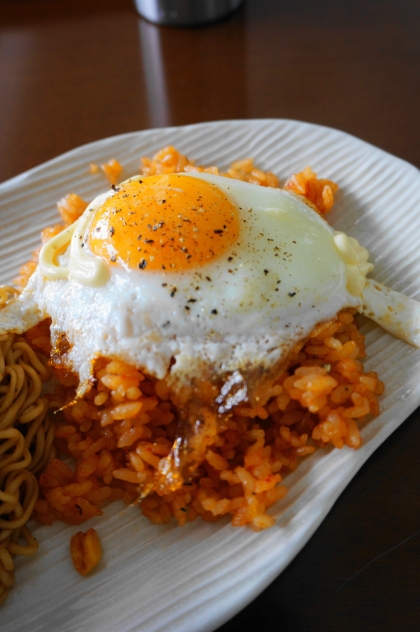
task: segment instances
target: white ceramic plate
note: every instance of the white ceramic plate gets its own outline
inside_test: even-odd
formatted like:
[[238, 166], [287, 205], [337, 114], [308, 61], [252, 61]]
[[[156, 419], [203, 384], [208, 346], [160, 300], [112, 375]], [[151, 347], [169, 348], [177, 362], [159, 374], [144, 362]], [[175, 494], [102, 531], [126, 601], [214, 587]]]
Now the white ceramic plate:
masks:
[[[83, 526], [96, 528], [103, 542], [104, 556], [97, 571], [83, 580], [73, 569], [69, 553], [70, 536], [80, 528], [58, 524], [51, 527], [32, 526], [41, 547], [33, 558], [17, 558], [17, 582], [0, 614], [2, 632], [54, 630], [58, 632], [125, 632], [137, 630], [149, 632], [204, 632], [214, 630], [248, 603], [279, 574], [307, 542], [347, 484], [370, 455], [420, 404], [420, 352], [393, 338], [372, 323], [365, 320], [362, 331], [367, 335], [368, 370], [377, 370], [387, 386], [380, 416], [363, 427], [363, 446], [358, 451], [342, 450], [319, 451], [302, 462], [298, 470], [286, 478], [290, 493], [270, 510], [277, 520], [274, 528], [257, 534], [248, 529], [233, 529], [227, 520], [211, 525], [198, 521], [185, 527], [151, 525], [138, 510], [115, 503], [106, 508], [105, 515]], [[412, 166], [360, 140], [331, 129], [288, 120], [253, 120], [220, 122], [139, 132], [106, 139], [77, 149], [0, 185], [0, 247], [2, 254], [0, 282], [10, 282], [20, 264], [38, 244], [39, 231], [46, 225], [57, 222], [55, 202], [70, 191], [88, 200], [108, 186], [103, 176], [89, 174], [89, 162], [101, 163], [115, 156], [123, 165], [125, 178], [137, 171], [140, 155], [152, 155], [158, 148], [171, 143], [201, 164], [216, 164], [224, 169], [232, 160], [252, 156], [260, 168], [273, 171], [283, 179], [309, 164], [319, 175], [333, 179], [341, 185], [336, 205], [330, 217], [334, 228], [348, 232], [369, 249], [375, 266], [373, 277], [395, 289], [419, 299], [420, 257], [417, 250], [420, 237], [420, 172]]]

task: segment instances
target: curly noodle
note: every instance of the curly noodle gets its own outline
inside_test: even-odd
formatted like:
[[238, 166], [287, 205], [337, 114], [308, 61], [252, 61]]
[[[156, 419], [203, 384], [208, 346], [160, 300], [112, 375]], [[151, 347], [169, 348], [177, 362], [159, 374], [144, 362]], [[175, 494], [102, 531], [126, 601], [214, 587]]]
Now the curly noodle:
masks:
[[[51, 371], [44, 356], [34, 351], [24, 338], [15, 334], [0, 335], [0, 603], [4, 602], [14, 581], [14, 555], [29, 556], [36, 552], [39, 545], [26, 526], [39, 495], [39, 486], [35, 474], [41, 471], [51, 458], [54, 448], [54, 425], [48, 413], [49, 403], [47, 398], [42, 396], [42, 384], [50, 378]], [[12, 288], [2, 287], [0, 291], [0, 304], [4, 304], [10, 296]]]

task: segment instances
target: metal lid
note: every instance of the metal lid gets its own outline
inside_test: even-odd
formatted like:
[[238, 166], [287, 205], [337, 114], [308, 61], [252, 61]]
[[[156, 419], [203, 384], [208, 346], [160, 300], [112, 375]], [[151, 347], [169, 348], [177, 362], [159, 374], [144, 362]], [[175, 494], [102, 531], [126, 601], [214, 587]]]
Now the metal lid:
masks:
[[243, 0], [134, 0], [138, 12], [141, 16], [154, 23], [162, 25], [175, 26], [194, 26], [213, 22], [226, 16], [238, 8], [243, 2]]

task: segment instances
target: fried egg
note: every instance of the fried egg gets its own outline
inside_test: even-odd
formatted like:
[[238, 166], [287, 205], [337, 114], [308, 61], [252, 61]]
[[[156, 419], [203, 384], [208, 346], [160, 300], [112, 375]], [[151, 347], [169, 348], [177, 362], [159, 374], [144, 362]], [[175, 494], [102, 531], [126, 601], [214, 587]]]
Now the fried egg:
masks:
[[[318, 324], [332, 320], [341, 309], [348, 307], [362, 308], [366, 275], [373, 267], [368, 261], [368, 253], [356, 240], [336, 231], [300, 197], [284, 190], [262, 187], [220, 176], [202, 173], [134, 177], [94, 199], [79, 220], [47, 243], [41, 253], [38, 267], [20, 297], [3, 311], [3, 330], [22, 331], [46, 317], [51, 318], [52, 343], [56, 353], [61, 353], [60, 362], [80, 376], [79, 396], [88, 388], [94, 361], [99, 356], [123, 360], [158, 378], [165, 378], [173, 385], [192, 384], [198, 374], [222, 381], [236, 371], [253, 376], [274, 375], [285, 364], [296, 346], [307, 338]], [[65, 335], [65, 354], [59, 343]]]

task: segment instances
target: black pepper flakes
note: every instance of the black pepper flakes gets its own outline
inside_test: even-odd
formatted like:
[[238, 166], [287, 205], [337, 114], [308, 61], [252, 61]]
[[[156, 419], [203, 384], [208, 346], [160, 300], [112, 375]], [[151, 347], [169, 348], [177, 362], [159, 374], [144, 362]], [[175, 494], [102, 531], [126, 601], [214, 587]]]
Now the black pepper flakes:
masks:
[[138, 265], [139, 268], [141, 269], [145, 269], [147, 265], [147, 262], [144, 258]]
[[211, 309], [211, 313], [215, 315], [219, 314], [218, 313], [217, 309], [213, 309], [212, 311]]
[[287, 294], [291, 297], [295, 296], [296, 294], [296, 292], [290, 292]]

